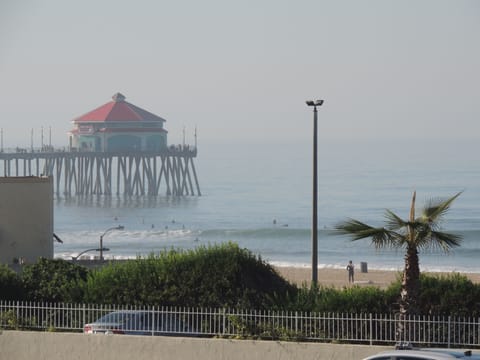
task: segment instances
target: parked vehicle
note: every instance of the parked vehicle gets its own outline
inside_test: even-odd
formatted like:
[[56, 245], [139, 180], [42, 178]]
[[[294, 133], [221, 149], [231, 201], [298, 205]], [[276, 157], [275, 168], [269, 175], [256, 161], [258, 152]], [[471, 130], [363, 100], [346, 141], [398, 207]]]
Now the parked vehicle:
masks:
[[84, 334], [117, 334], [140, 335], [187, 335], [191, 334], [181, 316], [176, 314], [145, 311], [135, 311], [118, 311], [112, 312], [101, 317], [94, 322], [85, 324], [83, 330]]
[[387, 351], [365, 358], [364, 360], [480, 360], [480, 353], [472, 353], [472, 351], [458, 351], [450, 349], [419, 348], [401, 348], [397, 350]]

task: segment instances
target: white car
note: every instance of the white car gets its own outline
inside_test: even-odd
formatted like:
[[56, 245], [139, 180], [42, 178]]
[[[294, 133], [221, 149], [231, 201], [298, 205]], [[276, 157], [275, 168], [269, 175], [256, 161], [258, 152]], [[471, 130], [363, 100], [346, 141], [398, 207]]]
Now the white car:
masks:
[[402, 349], [382, 352], [378, 354], [365, 358], [364, 360], [455, 360], [459, 359], [468, 360], [480, 360], [480, 354], [471, 352], [470, 350], [466, 351], [458, 351], [450, 349], [419, 348], [417, 349], [414, 348], [410, 349]]
[[83, 330], [84, 334], [117, 334], [140, 335], [180, 335], [184, 336], [190, 334], [183, 320], [175, 314], [156, 313], [148, 311], [116, 311], [107, 314], [101, 317], [94, 322], [85, 324]]

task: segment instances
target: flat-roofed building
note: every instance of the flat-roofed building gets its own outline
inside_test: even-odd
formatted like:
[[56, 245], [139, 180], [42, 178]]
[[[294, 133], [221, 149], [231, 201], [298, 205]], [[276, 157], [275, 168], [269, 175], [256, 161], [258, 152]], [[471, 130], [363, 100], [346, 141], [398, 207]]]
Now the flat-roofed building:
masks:
[[53, 221], [54, 217], [53, 204], [53, 177], [43, 177], [29, 176], [27, 177], [0, 177], [0, 263], [4, 264], [27, 263], [35, 263], [39, 257], [53, 259]]

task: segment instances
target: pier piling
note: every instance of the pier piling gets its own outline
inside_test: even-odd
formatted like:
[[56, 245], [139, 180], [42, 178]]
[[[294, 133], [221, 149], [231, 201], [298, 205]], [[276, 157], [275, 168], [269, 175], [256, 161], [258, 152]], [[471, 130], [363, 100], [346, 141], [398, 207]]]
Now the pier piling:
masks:
[[0, 176], [54, 176], [54, 192], [58, 195], [62, 194], [67, 197], [72, 196], [125, 194], [125, 196], [158, 195], [162, 193], [174, 196], [200, 196], [201, 192], [194, 163], [197, 152], [195, 148], [180, 148], [172, 147], [159, 152], [83, 152], [47, 149], [48, 151], [27, 151], [22, 149], [10, 152], [0, 152]]

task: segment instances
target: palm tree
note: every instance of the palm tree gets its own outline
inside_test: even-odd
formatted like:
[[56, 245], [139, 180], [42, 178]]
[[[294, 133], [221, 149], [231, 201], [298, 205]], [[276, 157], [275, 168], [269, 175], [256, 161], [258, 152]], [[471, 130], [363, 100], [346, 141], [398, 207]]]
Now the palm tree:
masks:
[[354, 219], [350, 219], [335, 225], [336, 233], [350, 235], [353, 241], [370, 237], [375, 248], [405, 248], [404, 265], [400, 301], [400, 315], [403, 319], [408, 315], [418, 315], [418, 302], [420, 286], [419, 251], [428, 248], [440, 249], [447, 252], [452, 248], [461, 244], [461, 236], [441, 231], [441, 223], [451, 204], [462, 193], [460, 192], [447, 200], [437, 199], [430, 200], [423, 209], [419, 217], [415, 218], [415, 205], [416, 193], [414, 191], [411, 204], [409, 220], [403, 220], [391, 211], [386, 209], [386, 222], [384, 227], [373, 227]]

